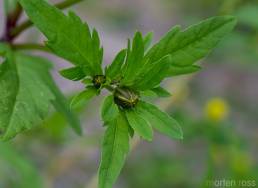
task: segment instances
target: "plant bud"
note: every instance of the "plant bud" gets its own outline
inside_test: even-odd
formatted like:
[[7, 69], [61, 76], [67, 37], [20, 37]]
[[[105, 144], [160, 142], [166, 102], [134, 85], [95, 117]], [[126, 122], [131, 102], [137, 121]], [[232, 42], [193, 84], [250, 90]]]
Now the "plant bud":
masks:
[[134, 91], [126, 87], [117, 87], [114, 93], [114, 102], [119, 106], [125, 109], [129, 109], [135, 107], [137, 104], [139, 100], [139, 94]]
[[98, 89], [102, 86], [101, 85], [105, 83], [106, 81], [106, 76], [102, 75], [96, 75], [95, 77], [94, 75], [92, 82], [95, 88]]

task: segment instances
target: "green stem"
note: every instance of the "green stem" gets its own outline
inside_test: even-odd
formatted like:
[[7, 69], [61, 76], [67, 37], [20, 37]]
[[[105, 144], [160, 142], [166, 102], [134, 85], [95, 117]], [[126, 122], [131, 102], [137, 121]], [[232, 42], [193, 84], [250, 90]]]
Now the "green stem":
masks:
[[50, 50], [46, 47], [40, 44], [28, 43], [24, 43], [26, 44], [13, 44], [12, 47], [13, 49], [18, 50], [37, 50], [46, 52], [50, 52]]
[[[14, 28], [13, 29], [10, 34], [14, 38], [21, 34], [24, 31], [33, 25], [33, 23], [29, 20], [27, 20], [25, 21], [18, 26]], [[56, 7], [60, 9], [64, 9], [69, 7], [73, 5], [82, 1], [84, 0], [65, 0], [65, 1], [55, 4], [55, 8]]]

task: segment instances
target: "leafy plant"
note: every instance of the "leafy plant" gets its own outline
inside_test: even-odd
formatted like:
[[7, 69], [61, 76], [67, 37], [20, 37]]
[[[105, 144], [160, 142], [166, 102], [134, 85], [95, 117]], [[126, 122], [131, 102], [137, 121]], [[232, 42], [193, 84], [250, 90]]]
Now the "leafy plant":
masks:
[[[72, 67], [59, 71], [62, 76], [73, 81], [81, 81], [86, 88], [73, 99], [70, 106], [74, 107], [80, 102], [89, 100], [98, 95], [105, 89], [109, 91], [110, 95], [106, 97], [102, 106], [101, 115], [106, 131], [103, 140], [101, 162], [99, 169], [99, 188], [105, 188], [112, 187], [118, 176], [125, 161], [126, 156], [129, 150], [129, 140], [134, 136], [134, 132], [144, 139], [149, 141], [153, 140], [153, 128], [173, 139], [183, 139], [183, 133], [177, 121], [154, 105], [143, 100], [143, 96], [167, 97], [171, 95], [159, 85], [164, 79], [174, 76], [196, 72], [201, 69], [195, 62], [210, 54], [209, 53], [223, 37], [233, 29], [237, 20], [231, 16], [221, 16], [210, 18], [183, 30], [178, 26], [173, 27], [161, 40], [151, 47], [152, 33], [143, 36], [140, 32], [136, 32], [132, 40], [128, 39], [127, 48], [121, 50], [114, 59], [112, 63], [103, 69], [103, 51], [98, 33], [95, 29], [91, 30], [73, 11], [65, 15], [59, 9], [80, 1], [68, 0], [56, 6], [52, 6], [43, 0], [20, 0], [18, 1], [31, 20], [16, 27], [17, 15], [12, 25], [7, 25], [7, 31], [0, 44], [0, 51], [5, 60], [0, 66], [0, 115], [0, 140], [8, 140], [24, 130], [28, 130], [37, 125], [39, 121], [45, 117], [51, 104], [66, 117], [70, 124], [78, 134], [81, 134], [81, 129], [77, 118], [69, 107], [68, 103], [54, 82], [49, 73], [52, 64], [42, 58], [24, 54], [14, 50], [21, 48], [35, 48], [51, 52], [72, 63]], [[14, 44], [12, 39], [33, 23], [48, 39], [44, 46], [34, 44], [19, 46]], [[17, 7], [11, 10], [9, 17], [15, 13], [21, 14], [21, 7], [14, 2]]]

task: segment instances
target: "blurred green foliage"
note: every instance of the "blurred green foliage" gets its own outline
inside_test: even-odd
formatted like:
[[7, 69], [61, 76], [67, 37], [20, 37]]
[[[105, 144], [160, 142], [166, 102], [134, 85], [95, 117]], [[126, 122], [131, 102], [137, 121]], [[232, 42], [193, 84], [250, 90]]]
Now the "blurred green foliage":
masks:
[[39, 188], [43, 187], [43, 183], [39, 173], [38, 172], [31, 161], [27, 159], [22, 156], [17, 152], [15, 150], [11, 144], [4, 143], [0, 143], [0, 153], [1, 151], [0, 160], [0, 179], [1, 179], [0, 183], [0, 187], [3, 188]]

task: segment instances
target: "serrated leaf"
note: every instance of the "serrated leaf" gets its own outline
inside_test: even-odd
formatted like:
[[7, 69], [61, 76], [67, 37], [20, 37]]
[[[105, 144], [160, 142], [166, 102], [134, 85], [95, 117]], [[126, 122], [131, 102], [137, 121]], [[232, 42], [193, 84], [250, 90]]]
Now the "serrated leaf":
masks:
[[174, 28], [167, 34], [162, 38], [160, 42], [153, 46], [147, 54], [146, 57], [151, 62], [156, 62], [161, 58], [167, 55], [171, 55], [171, 65], [184, 66], [188, 66], [193, 64], [193, 63], [209, 54], [209, 53], [223, 37], [227, 34], [233, 29], [236, 24], [236, 19], [231, 16], [218, 16], [203, 21], [198, 24], [194, 25], [190, 27], [184, 31], [180, 31], [180, 28], [178, 26]]
[[78, 16], [71, 12], [67, 16], [55, 7], [50, 5], [43, 0], [19, 0], [22, 6], [31, 20], [48, 39], [47, 46], [57, 55], [66, 59], [72, 63], [78, 66], [82, 66], [87, 67], [90, 71], [91, 76], [95, 75], [102, 74], [101, 66], [103, 57], [103, 50], [100, 46], [99, 37], [95, 29], [91, 35], [90, 29], [87, 24], [82, 22]]
[[69, 103], [66, 98], [60, 90], [53, 79], [50, 73], [50, 69], [52, 68], [52, 63], [45, 59], [35, 56], [31, 56], [15, 53], [17, 54], [15, 55], [19, 57], [19, 59], [23, 59], [23, 61], [30, 62], [39, 76], [41, 76], [44, 81], [51, 91], [55, 97], [55, 100], [51, 101], [57, 111], [61, 113], [64, 116], [68, 123], [74, 130], [78, 135], [82, 135], [82, 131], [79, 120], [75, 113], [70, 109]]
[[83, 70], [82, 67], [76, 66], [78, 67], [75, 67], [64, 69], [58, 72], [63, 76], [63, 77], [70, 80], [77, 81], [83, 79], [85, 76], [86, 78], [86, 75]]
[[83, 102], [87, 102], [88, 101], [92, 98], [98, 94], [98, 92], [96, 88], [94, 87], [87, 87], [86, 90], [85, 90], [81, 92], [72, 99], [71, 104], [70, 103], [71, 108], [73, 108], [79, 104]]
[[162, 133], [168, 136], [173, 139], [183, 139], [183, 133], [180, 126], [179, 125], [176, 120], [175, 120], [167, 114], [159, 109], [155, 106], [151, 104], [146, 102], [140, 101], [137, 106], [137, 111], [142, 118], [149, 122], [152, 126], [153, 127]]
[[128, 123], [124, 116], [121, 114], [119, 114], [116, 119], [108, 123], [107, 129], [105, 133], [103, 142], [102, 147], [101, 161], [99, 169], [99, 188], [112, 188], [114, 183], [116, 180], [124, 164], [126, 156], [129, 150], [129, 140]]
[[[77, 134], [82, 134], [82, 131], [80, 126], [80, 122], [76, 115], [71, 111], [68, 103], [65, 97], [56, 85], [50, 73], [50, 70], [52, 67], [51, 63], [45, 59], [38, 57], [34, 56], [30, 56], [19, 53], [14, 53], [15, 56], [18, 64], [22, 66], [24, 63], [29, 64], [32, 70], [36, 72], [34, 73], [43, 80], [46, 85], [55, 97], [55, 100], [51, 100], [51, 102], [57, 110], [58, 111], [66, 118], [70, 126], [74, 129]], [[3, 45], [0, 45], [0, 50], [3, 51]]]
[[55, 99], [51, 91], [42, 79], [34, 68], [31, 62], [24, 61], [24, 60], [18, 57], [14, 57], [13, 53], [9, 51], [9, 57], [4, 63], [0, 65], [0, 115], [0, 140], [8, 140], [12, 138], [19, 133], [23, 131], [31, 129], [37, 125], [47, 114], [50, 101]]
[[[76, 134], [81, 135], [82, 135], [82, 131], [81, 127], [80, 122], [77, 116], [71, 109], [68, 101], [64, 95], [62, 93], [56, 84], [49, 72], [52, 67], [51, 63], [47, 60], [39, 57], [33, 56], [27, 56], [20, 54], [19, 53], [20, 58], [26, 59], [26, 61], [33, 63], [34, 68], [35, 66], [35, 71], [40, 75], [47, 85], [52, 92], [56, 99], [51, 101], [56, 110], [66, 119], [68, 123], [75, 132]], [[40, 66], [37, 64], [41, 64]], [[44, 65], [44, 70], [43, 68]]]
[[124, 49], [120, 51], [115, 58], [111, 65], [107, 67], [105, 72], [106, 76], [110, 78], [111, 79], [115, 79], [120, 76], [121, 76], [121, 73], [122, 67], [124, 63], [126, 55], [126, 49]]
[[149, 122], [142, 118], [139, 113], [138, 113], [134, 110], [127, 110], [126, 112], [125, 110], [126, 117], [129, 123], [129, 124], [137, 134], [138, 134], [144, 139], [151, 141], [153, 137], [153, 132]]
[[114, 102], [114, 98], [113, 95], [109, 95], [111, 96], [106, 97], [102, 105], [101, 115], [102, 119], [104, 122], [105, 123], [111, 121], [116, 118], [119, 112], [119, 110], [117, 106]]
[[[224, 36], [232, 30], [236, 23], [235, 17], [229, 16], [221, 16], [208, 19], [198, 24], [192, 26], [184, 31], [180, 31], [179, 25], [173, 28], [155, 45], [148, 51], [143, 60], [135, 66], [134, 74], [125, 76], [123, 83], [141, 91], [153, 88], [157, 85], [166, 77], [183, 74], [191, 73], [200, 70], [198, 66], [193, 65], [196, 61], [202, 58], [208, 54]], [[130, 56], [135, 53], [130, 52]]]

